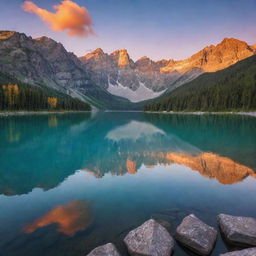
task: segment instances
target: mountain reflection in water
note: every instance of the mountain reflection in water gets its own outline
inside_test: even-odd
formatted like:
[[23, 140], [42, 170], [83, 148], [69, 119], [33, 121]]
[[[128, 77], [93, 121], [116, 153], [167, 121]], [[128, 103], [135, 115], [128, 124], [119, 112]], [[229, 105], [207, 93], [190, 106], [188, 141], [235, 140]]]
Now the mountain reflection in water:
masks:
[[[216, 216], [220, 213], [247, 216], [252, 216], [256, 211], [255, 187], [256, 151], [256, 118], [226, 115], [206, 116], [132, 113], [104, 113], [22, 116], [0, 118], [0, 255], [54, 256], [59, 255], [79, 256], [86, 255], [97, 246], [110, 242], [115, 244], [122, 255], [127, 256], [127, 251], [123, 243], [124, 236], [132, 229], [150, 218], [154, 218], [163, 223], [169, 223], [166, 227], [173, 236], [177, 227], [185, 216], [192, 213], [207, 223], [217, 228]], [[218, 239], [212, 256], [216, 256], [227, 251], [222, 239]], [[187, 256], [186, 252], [177, 245], [175, 249], [175, 256]]]
[[239, 164], [232, 160], [226, 157], [222, 157], [216, 154], [210, 153], [204, 153], [194, 156], [184, 153], [168, 153], [163, 156], [159, 156], [165, 158], [169, 160], [174, 163], [186, 166], [193, 170], [197, 171], [205, 177], [210, 178], [216, 178], [220, 183], [225, 184], [232, 184], [241, 181], [248, 176], [256, 177], [255, 173], [252, 169], [240, 164]]
[[95, 177], [101, 177], [108, 173], [115, 175], [134, 174], [139, 170], [141, 166], [169, 165], [173, 163], [183, 165], [197, 171], [205, 177], [216, 178], [221, 184], [231, 184], [241, 181], [248, 176], [255, 176], [255, 133], [252, 132], [256, 122], [253, 118], [238, 116], [188, 116], [130, 113], [100, 113], [93, 116], [88, 114], [15, 117], [1, 118], [0, 123], [1, 168], [0, 173], [0, 193], [8, 195], [22, 194], [30, 192], [33, 188], [38, 187], [48, 190], [57, 186], [67, 177], [77, 170], [82, 169], [92, 173]]

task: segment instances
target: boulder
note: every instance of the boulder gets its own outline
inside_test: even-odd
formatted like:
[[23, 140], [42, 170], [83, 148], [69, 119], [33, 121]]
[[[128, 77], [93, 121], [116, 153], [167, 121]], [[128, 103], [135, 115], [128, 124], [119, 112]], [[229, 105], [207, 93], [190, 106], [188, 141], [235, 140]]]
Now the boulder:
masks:
[[182, 222], [178, 227], [176, 231], [175, 237], [181, 244], [200, 255], [206, 255], [210, 254], [214, 247], [216, 241], [217, 235], [217, 231], [212, 227], [206, 224], [197, 218], [195, 215], [191, 214], [184, 218]]
[[255, 218], [234, 216], [224, 214], [220, 214], [218, 217], [219, 226], [227, 241], [227, 242], [244, 246], [256, 246], [256, 220]]
[[115, 246], [111, 243], [107, 243], [107, 244], [100, 246], [91, 251], [87, 256], [120, 256], [120, 255]]
[[173, 239], [165, 228], [153, 219], [150, 219], [137, 228], [129, 232], [127, 236], [125, 237], [124, 242], [128, 249], [130, 255], [139, 256], [139, 255], [148, 256], [170, 256], [173, 250], [174, 246], [174, 241]]
[[256, 247], [254, 248], [250, 248], [242, 250], [229, 252], [224, 254], [220, 254], [220, 256], [256, 256]]

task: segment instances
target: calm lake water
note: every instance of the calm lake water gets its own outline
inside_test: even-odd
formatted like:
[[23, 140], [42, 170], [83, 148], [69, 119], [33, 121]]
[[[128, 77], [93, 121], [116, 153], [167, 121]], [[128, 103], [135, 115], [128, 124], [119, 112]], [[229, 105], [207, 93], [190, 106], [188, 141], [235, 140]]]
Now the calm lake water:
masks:
[[[162, 223], [173, 235], [177, 226], [186, 215], [193, 213], [204, 221], [217, 228], [216, 216], [221, 213], [256, 217], [256, 118], [226, 115], [203, 116], [131, 113], [99, 113], [97, 114], [73, 114], [9, 117], [0, 117], [0, 256], [20, 255], [33, 256], [56, 256], [60, 255], [77, 256], [85, 255], [97, 246], [110, 242], [115, 243], [122, 255], [128, 255], [122, 241], [127, 232], [152, 217]], [[219, 234], [217, 244], [212, 256], [228, 250]], [[184, 249], [176, 244], [175, 255], [188, 255]]]

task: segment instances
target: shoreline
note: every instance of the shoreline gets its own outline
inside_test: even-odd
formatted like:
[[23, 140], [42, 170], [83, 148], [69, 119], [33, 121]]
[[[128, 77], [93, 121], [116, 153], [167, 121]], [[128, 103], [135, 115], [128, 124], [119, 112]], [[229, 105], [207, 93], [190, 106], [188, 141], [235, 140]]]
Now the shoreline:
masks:
[[41, 115], [58, 114], [64, 114], [81, 113], [91, 113], [91, 111], [5, 111], [7, 112], [2, 111], [2, 113], [0, 110], [0, 117], [15, 116], [35, 115]]
[[[101, 112], [132, 112], [141, 113], [162, 114], [169, 114], [190, 115], [242, 115], [247, 116], [256, 117], [256, 111], [246, 112], [210, 112], [196, 111], [192, 112], [174, 111], [152, 111], [126, 110], [128, 111], [122, 110], [106, 110]], [[13, 116], [35, 115], [41, 115], [58, 114], [89, 113], [95, 112], [93, 111], [81, 111], [77, 110], [71, 111], [73, 110], [69, 111], [5, 111], [0, 111], [0, 117]]]
[[172, 111], [169, 112], [165, 111], [145, 111], [145, 113], [163, 114], [172, 114], [195, 115], [242, 115], [247, 116], [256, 117], [256, 111], [246, 112], [201, 112], [203, 111], [188, 112], [176, 111], [178, 112]]

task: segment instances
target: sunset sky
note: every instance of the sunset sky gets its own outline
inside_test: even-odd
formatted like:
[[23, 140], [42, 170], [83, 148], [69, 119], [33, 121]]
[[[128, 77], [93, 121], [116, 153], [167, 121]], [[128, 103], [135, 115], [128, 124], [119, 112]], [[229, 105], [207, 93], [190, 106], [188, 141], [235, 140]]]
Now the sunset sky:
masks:
[[[48, 12], [57, 12], [53, 9], [53, 5], [60, 5], [62, 1], [52, 0], [32, 0], [31, 6], [22, 7], [25, 1], [17, 0], [0, 0], [0, 30], [13, 30], [25, 33], [34, 37], [38, 37], [44, 35], [52, 38], [62, 43], [66, 49], [73, 52], [79, 57], [98, 47], [109, 53], [117, 49], [127, 49], [131, 57], [135, 60], [145, 55], [155, 60], [166, 58], [182, 59], [191, 55], [207, 45], [219, 43], [225, 37], [234, 37], [252, 44], [256, 44], [256, 0], [72, 0], [78, 7], [79, 14], [74, 14], [79, 20], [75, 22], [87, 25], [66, 31], [64, 26], [74, 26], [74, 23], [70, 21], [69, 16], [63, 22], [63, 16], [59, 17]], [[85, 12], [86, 17], [81, 17]], [[34, 9], [31, 11], [32, 3]]]

